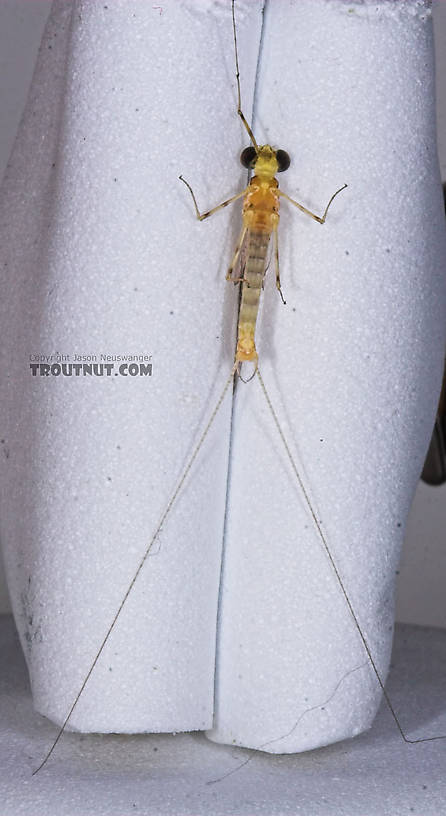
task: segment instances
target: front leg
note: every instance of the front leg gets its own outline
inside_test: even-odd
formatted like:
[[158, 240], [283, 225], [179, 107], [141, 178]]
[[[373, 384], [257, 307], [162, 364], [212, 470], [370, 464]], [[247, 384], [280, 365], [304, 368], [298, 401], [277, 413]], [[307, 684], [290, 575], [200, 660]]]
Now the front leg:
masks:
[[197, 219], [202, 221], [221, 209], [224, 208], [246, 194], [248, 188], [246, 188], [242, 191], [208, 211], [203, 213], [200, 213], [194, 193], [190, 184], [180, 175], [179, 178], [187, 187], [189, 190], [193, 201]]
[[322, 216], [317, 215], [308, 209], [298, 202], [294, 200], [285, 193], [280, 190], [277, 190], [277, 194], [285, 199], [295, 206], [301, 211], [308, 215], [319, 223], [324, 225], [326, 218], [327, 214], [330, 206], [336, 196], [349, 185], [345, 184], [335, 192], [331, 197], [328, 203]]

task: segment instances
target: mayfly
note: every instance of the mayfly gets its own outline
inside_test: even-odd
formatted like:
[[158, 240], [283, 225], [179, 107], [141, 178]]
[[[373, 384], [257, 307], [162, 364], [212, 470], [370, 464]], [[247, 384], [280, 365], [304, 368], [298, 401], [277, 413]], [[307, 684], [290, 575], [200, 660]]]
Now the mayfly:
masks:
[[234, 363], [221, 394], [169, 500], [131, 581], [117, 609], [78, 692], [48, 752], [34, 773], [35, 774], [45, 765], [60, 740], [97, 664], [165, 522], [172, 510], [207, 436], [229, 388], [236, 378], [243, 379], [241, 375], [243, 364], [252, 363], [254, 370], [248, 379], [257, 378], [292, 470], [324, 551], [333, 571], [369, 662], [402, 738], [406, 743], [415, 743], [445, 738], [437, 736], [411, 740], [406, 736], [384, 687], [384, 683], [358, 620], [324, 532], [283, 432], [260, 370], [255, 340], [256, 324], [261, 292], [266, 271], [268, 247], [272, 238], [277, 290], [283, 302], [279, 268], [278, 231], [280, 197], [320, 224], [324, 224], [330, 207], [335, 197], [347, 187], [346, 183], [333, 193], [321, 216], [317, 215], [279, 189], [275, 173], [284, 172], [290, 164], [290, 158], [284, 150], [259, 144], [242, 110], [234, 0], [232, 0], [232, 19], [237, 91], [237, 113], [251, 143], [241, 152], [241, 164], [254, 173], [247, 187], [208, 211], [200, 212], [192, 187], [181, 175], [180, 179], [190, 191], [197, 219], [201, 221], [243, 197], [242, 227], [227, 274], [228, 281], [241, 285], [241, 299], [237, 331], [237, 342]]

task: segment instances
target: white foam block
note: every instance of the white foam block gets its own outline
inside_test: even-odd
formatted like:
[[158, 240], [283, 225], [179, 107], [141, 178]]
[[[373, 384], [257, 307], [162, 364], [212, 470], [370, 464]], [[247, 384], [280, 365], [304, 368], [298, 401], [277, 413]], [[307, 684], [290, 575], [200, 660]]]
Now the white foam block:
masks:
[[[416, 2], [315, 2], [311, 0], [285, 0], [267, 5], [255, 119], [255, 136], [291, 152], [292, 168], [279, 179], [283, 190], [320, 215], [332, 193], [347, 181], [349, 188], [337, 197], [322, 227], [283, 201], [281, 208], [281, 276], [286, 308], [275, 291], [273, 268], [269, 270], [258, 334], [261, 371], [359, 621], [383, 679], [387, 672], [393, 628], [394, 580], [405, 523], [432, 426], [443, 361], [445, 318], [445, 259], [444, 220], [436, 152], [431, 18], [427, 4]], [[380, 700], [380, 689], [339, 586], [327, 558], [257, 382], [237, 388], [218, 644], [215, 740], [281, 753], [310, 749], [357, 734], [370, 725]]]
[[[244, 179], [234, 160], [246, 139], [236, 118], [230, 4], [226, 2], [114, 2], [106, 4], [59, 3], [50, 22], [30, 100], [5, 187], [2, 221], [9, 252], [5, 277], [3, 371], [9, 371], [12, 386], [3, 415], [9, 458], [4, 457], [3, 538], [14, 610], [27, 655], [36, 707], [59, 723], [64, 718], [229, 372], [232, 360], [236, 294], [223, 278], [238, 228], [238, 213], [221, 213], [204, 224], [195, 223], [187, 190], [176, 180], [180, 171], [192, 182], [203, 210], [243, 187]], [[334, 190], [346, 180], [350, 188], [336, 200], [324, 228], [283, 206], [281, 238], [282, 280], [288, 307], [282, 307], [272, 286], [267, 288], [258, 334], [262, 371], [366, 633], [384, 671], [390, 642], [393, 571], [406, 514], [428, 438], [442, 362], [444, 295], [440, 273], [444, 252], [433, 124], [431, 31], [426, 9], [412, 0], [389, 4], [298, 1], [269, 4], [264, 31], [256, 124], [266, 139], [289, 150], [294, 161], [282, 188], [319, 212]], [[220, 620], [216, 723], [212, 738], [277, 751], [304, 750], [357, 732], [368, 724], [379, 700], [375, 683], [280, 446], [256, 381], [238, 389]], [[71, 726], [80, 730], [149, 731], [210, 728], [212, 720], [215, 635], [231, 407], [227, 399], [194, 469], [73, 715]], [[152, 353], [153, 378], [30, 378], [28, 354], [60, 352]], [[260, 3], [237, 3], [244, 108], [249, 117], [260, 34]]]
[[[159, 6], [139, 0], [86, 3], [60, 1], [52, 12], [42, 46], [30, 97], [3, 189], [2, 208], [2, 439], [2, 539], [14, 613], [28, 663], [36, 709], [59, 724], [64, 720], [139, 563], [232, 366], [237, 292], [223, 279], [237, 224], [218, 217], [202, 225], [196, 221], [189, 193], [177, 178], [181, 172], [193, 185], [203, 210], [242, 188], [244, 171], [237, 163], [242, 134], [235, 107], [231, 15], [227, 2], [162, 2]], [[68, 725], [82, 731], [162, 731], [204, 729], [212, 726], [216, 629], [232, 397], [229, 389], [206, 445], [131, 594]], [[118, 376], [118, 362], [110, 376], [32, 376], [29, 363], [55, 354], [74, 355], [151, 355], [153, 376]], [[243, 71], [253, 89], [260, 35], [261, 6], [245, 4], [242, 14], [251, 42], [242, 35]]]

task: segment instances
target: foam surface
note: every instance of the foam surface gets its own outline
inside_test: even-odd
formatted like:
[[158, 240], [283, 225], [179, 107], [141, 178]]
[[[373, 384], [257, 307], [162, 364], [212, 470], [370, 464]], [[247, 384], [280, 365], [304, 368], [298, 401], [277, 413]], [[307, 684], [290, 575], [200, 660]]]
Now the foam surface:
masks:
[[[101, 815], [114, 816], [174, 814], [181, 816], [237, 816], [301, 814], [316, 816], [393, 815], [438, 816], [443, 810], [446, 793], [444, 775], [446, 740], [407, 747], [400, 739], [386, 709], [382, 706], [371, 731], [355, 739], [296, 756], [277, 756], [209, 743], [201, 734], [116, 736], [66, 734], [45, 769], [31, 779], [31, 772], [46, 749], [56, 729], [33, 711], [23, 661], [10, 621], [0, 617], [0, 644], [6, 659], [0, 667], [0, 743], [2, 816], [50, 816]], [[389, 690], [411, 736], [445, 733], [444, 688], [446, 633], [440, 630], [397, 626]]]
[[[3, 456], [2, 536], [11, 597], [32, 680], [35, 706], [57, 723], [63, 720], [231, 368], [237, 293], [223, 278], [238, 229], [237, 209], [198, 225], [186, 190], [176, 178], [183, 171], [204, 210], [243, 187], [244, 177], [235, 160], [246, 141], [235, 113], [230, 3], [164, 2], [158, 7], [139, 0], [87, 4], [59, 1], [50, 18], [24, 120], [4, 185], [2, 209], [2, 368], [10, 377], [1, 420], [9, 457]], [[288, 306], [282, 307], [269, 277], [258, 332], [261, 368], [361, 620], [383, 673], [388, 662], [393, 614], [393, 578], [406, 516], [430, 433], [441, 372], [445, 310], [442, 206], [435, 149], [430, 20], [425, 5], [413, 0], [384, 4], [379, 14], [374, 3], [287, 1], [267, 6], [257, 94], [255, 132], [292, 153], [293, 167], [280, 180], [284, 190], [318, 212], [344, 180], [350, 187], [336, 201], [323, 228], [284, 204], [281, 235], [282, 283]], [[237, 388], [220, 618], [214, 739], [283, 752], [303, 750], [354, 734], [369, 725], [379, 701], [378, 689], [288, 467], [257, 383]], [[80, 730], [137, 732], [206, 729], [212, 726], [216, 629], [231, 413], [229, 393], [200, 457], [73, 716], [71, 726]], [[152, 354], [153, 378], [31, 378], [28, 355], [60, 353]], [[261, 29], [261, 3], [238, 2], [237, 11], [244, 110], [250, 115]]]
[[[383, 677], [390, 654], [394, 610], [393, 585], [406, 518], [428, 442], [442, 366], [445, 321], [444, 278], [445, 261], [444, 224], [436, 154], [431, 27], [427, 6], [419, 3], [317, 3], [301, 0], [269, 4], [266, 13], [254, 128], [258, 140], [269, 140], [292, 153], [291, 169], [279, 177], [282, 189], [320, 215], [331, 194], [346, 181], [349, 187], [336, 198], [323, 228], [282, 201], [280, 238], [282, 286], [287, 305], [282, 307], [270, 269], [258, 334], [261, 369], [349, 595]], [[306, 750], [356, 733], [369, 726], [379, 701], [379, 688], [295, 480], [260, 389], [253, 383], [238, 389], [235, 408], [217, 663], [216, 726], [212, 738], [276, 752]]]
[[[8, 456], [3, 458], [2, 537], [11, 596], [31, 675], [36, 707], [58, 723], [64, 719], [140, 560], [229, 371], [232, 359], [236, 293], [223, 279], [232, 235], [225, 220], [197, 224], [187, 189], [177, 180], [180, 171], [193, 183], [203, 208], [217, 202], [241, 185], [242, 170], [235, 164], [241, 138], [229, 76], [232, 66], [230, 9], [223, 3], [166, 3], [159, 8], [145, 2], [63, 3], [54, 7], [41, 49], [30, 98], [4, 186], [2, 209], [2, 369], [10, 376], [3, 397], [2, 431]], [[212, 726], [216, 624], [226, 486], [231, 403], [229, 392], [202, 456], [157, 544], [69, 725], [80, 730], [121, 731], [202, 729]], [[31, 377], [29, 356], [64, 354], [151, 354], [153, 377]], [[251, 31], [260, 36], [260, 8], [250, 5], [243, 12]], [[256, 57], [242, 40], [245, 72], [252, 88]], [[228, 164], [236, 175], [226, 177]]]

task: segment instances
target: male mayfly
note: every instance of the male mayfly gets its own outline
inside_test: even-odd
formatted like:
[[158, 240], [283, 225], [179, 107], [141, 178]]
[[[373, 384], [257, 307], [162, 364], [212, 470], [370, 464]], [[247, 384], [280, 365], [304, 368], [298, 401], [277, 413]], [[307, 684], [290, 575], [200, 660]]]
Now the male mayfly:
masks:
[[362, 630], [324, 533], [281, 427], [260, 371], [255, 343], [255, 331], [261, 292], [266, 271], [268, 247], [272, 236], [277, 288], [283, 302], [280, 278], [278, 244], [279, 203], [281, 197], [320, 224], [324, 223], [333, 200], [347, 185], [345, 184], [332, 195], [322, 215], [317, 215], [279, 189], [276, 174], [285, 171], [291, 162], [287, 153], [268, 144], [259, 145], [249, 124], [242, 111], [235, 13], [235, 0], [232, 0], [232, 18], [237, 90], [237, 113], [249, 137], [250, 145], [242, 151], [241, 160], [243, 166], [253, 171], [254, 175], [248, 185], [240, 192], [208, 211], [201, 213], [191, 186], [181, 175], [180, 180], [189, 188], [197, 218], [201, 221], [239, 199], [244, 198], [241, 232], [227, 274], [227, 279], [235, 284], [241, 284], [241, 300], [237, 332], [237, 344], [233, 366], [218, 400], [154, 532], [76, 696], [50, 749], [34, 773], [38, 772], [46, 763], [58, 743], [112, 633], [117, 621], [159, 535], [161, 528], [172, 510], [227, 393], [230, 386], [241, 373], [243, 363], [250, 362], [254, 364], [254, 375], [258, 378], [263, 394], [305, 503], [334, 574], [368, 659], [404, 742], [413, 743], [445, 738], [439, 736], [412, 740], [407, 738], [389, 699], [366, 638]]

